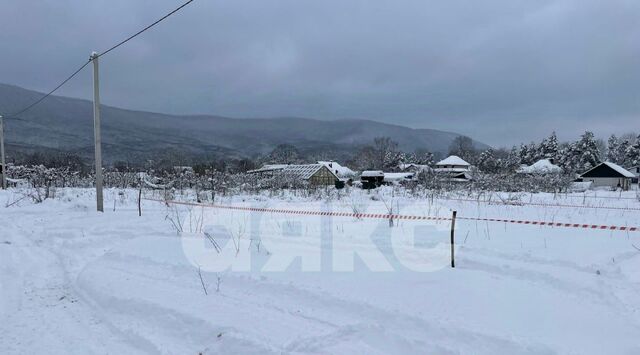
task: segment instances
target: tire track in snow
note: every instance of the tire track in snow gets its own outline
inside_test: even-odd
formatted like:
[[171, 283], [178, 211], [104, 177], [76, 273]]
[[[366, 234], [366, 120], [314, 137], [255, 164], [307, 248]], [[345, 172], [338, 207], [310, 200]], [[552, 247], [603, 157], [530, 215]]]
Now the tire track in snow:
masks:
[[11, 230], [11, 258], [3, 258], [2, 262], [6, 269], [21, 271], [8, 275], [14, 281], [5, 292], [19, 295], [19, 299], [11, 303], [9, 309], [3, 315], [0, 334], [0, 353], [94, 353], [101, 352], [105, 349], [116, 352], [139, 353], [136, 349], [129, 346], [102, 324], [87, 305], [79, 300], [57, 256], [45, 249], [42, 245], [47, 243], [44, 233], [25, 233], [19, 231], [33, 229], [20, 226]]
[[[105, 256], [105, 260], [100, 261], [82, 277], [86, 289], [92, 289], [93, 299], [102, 299], [101, 304], [109, 308], [110, 314], [125, 313], [141, 302], [154, 304], [155, 312], [135, 313], [136, 319], [151, 324], [158, 324], [157, 319], [147, 314], [170, 313], [176, 326], [193, 327], [197, 322], [193, 318], [209, 323], [209, 327], [200, 324], [199, 329], [212, 329], [200, 335], [206, 343], [207, 336], [225, 324], [237, 334], [242, 331], [241, 325], [259, 315], [269, 323], [268, 327], [243, 331], [245, 335], [254, 340], [261, 339], [259, 344], [276, 352], [319, 352], [323, 346], [336, 346], [335, 341], [324, 342], [326, 338], [344, 339], [343, 347], [352, 342], [361, 342], [365, 349], [376, 350], [377, 343], [375, 334], [387, 337], [392, 343], [419, 346], [411, 349], [447, 349], [451, 351], [482, 349], [495, 353], [506, 350], [510, 353], [518, 354], [549, 352], [544, 346], [527, 344], [498, 336], [469, 331], [448, 325], [431, 322], [414, 316], [386, 310], [379, 307], [338, 298], [328, 294], [313, 292], [288, 285], [258, 281], [249, 278], [226, 276], [223, 293], [197, 298], [196, 310], [185, 307], [167, 307], [160, 293], [169, 291], [174, 299], [193, 299], [193, 295], [202, 293], [195, 281], [195, 269], [186, 267], [176, 271], [175, 267], [164, 267], [148, 264], [148, 260], [140, 259], [137, 264], [133, 258], [125, 260], [115, 256]], [[133, 290], [125, 297], [112, 293], [109, 288], [92, 283], [93, 275], [101, 275], [109, 280], [128, 280], [117, 287]], [[234, 320], [219, 316], [226, 309], [231, 309], [235, 318], [242, 320], [234, 325]], [[163, 282], [154, 274], [162, 269], [162, 274], [178, 273]], [[179, 339], [181, 334], [167, 334], [162, 330], [157, 330], [169, 337]], [[403, 334], [396, 333], [392, 329], [403, 329]], [[136, 285], [144, 285], [143, 289], [135, 291]]]

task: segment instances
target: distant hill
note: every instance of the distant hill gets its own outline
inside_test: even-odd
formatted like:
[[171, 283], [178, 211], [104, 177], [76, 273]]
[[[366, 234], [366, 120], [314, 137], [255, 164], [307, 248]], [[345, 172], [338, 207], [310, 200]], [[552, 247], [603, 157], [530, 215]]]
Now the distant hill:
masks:
[[[277, 144], [288, 143], [294, 145], [303, 152], [325, 151], [338, 157], [349, 155], [352, 150], [369, 143], [376, 137], [387, 136], [398, 142], [401, 150], [412, 151], [420, 148], [435, 152], [446, 153], [451, 142], [459, 135], [455, 133], [428, 129], [416, 129], [368, 120], [351, 119], [331, 121], [289, 117], [281, 118], [231, 118], [208, 115], [172, 115], [122, 109], [104, 105], [102, 109], [103, 155], [106, 161], [126, 160], [140, 161], [158, 156], [169, 150], [191, 157], [249, 157], [270, 152]], [[92, 101], [56, 96], [52, 96], [21, 116], [22, 120], [7, 121], [6, 140], [10, 150], [23, 152], [49, 150], [74, 153], [90, 158], [93, 153], [93, 116]], [[0, 112], [11, 113], [42, 97], [42, 93], [0, 83]], [[485, 148], [485, 144], [475, 142], [479, 148]]]

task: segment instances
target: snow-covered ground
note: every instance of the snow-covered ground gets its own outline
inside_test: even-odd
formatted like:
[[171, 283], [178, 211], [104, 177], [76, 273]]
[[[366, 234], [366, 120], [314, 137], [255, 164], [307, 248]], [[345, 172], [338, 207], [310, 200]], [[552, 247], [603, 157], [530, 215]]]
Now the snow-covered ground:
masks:
[[[59, 189], [55, 197], [37, 205], [24, 200], [5, 208], [19, 197], [19, 190], [0, 191], [0, 354], [118, 354], [127, 353], [205, 354], [222, 353], [511, 354], [640, 354], [640, 249], [640, 232], [561, 228], [467, 220], [456, 221], [456, 269], [449, 267], [449, 221], [396, 220], [391, 228], [387, 220], [277, 214], [207, 208], [142, 201], [143, 217], [137, 215], [136, 191], [107, 190], [104, 213], [94, 212], [93, 190]], [[640, 226], [640, 205], [634, 192], [620, 193], [604, 192], [556, 196], [550, 194], [483, 196], [475, 202], [450, 199], [418, 199], [386, 189], [372, 192], [353, 190], [321, 201], [289, 195], [221, 197], [217, 203], [222, 205], [314, 211], [386, 213], [449, 217], [454, 209], [463, 217], [485, 217], [626, 226]], [[225, 270], [214, 260], [231, 251], [232, 270]], [[562, 206], [521, 205], [533, 203]], [[189, 195], [175, 198], [190, 201]]]

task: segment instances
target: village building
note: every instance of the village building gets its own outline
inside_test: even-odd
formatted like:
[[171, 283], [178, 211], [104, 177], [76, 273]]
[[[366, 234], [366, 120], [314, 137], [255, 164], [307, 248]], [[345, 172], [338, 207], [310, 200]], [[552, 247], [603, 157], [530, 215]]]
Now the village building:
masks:
[[253, 170], [246, 172], [249, 174], [257, 174], [264, 177], [272, 177], [283, 182], [305, 182], [312, 186], [334, 186], [339, 179], [335, 173], [322, 164], [272, 164], [268, 165], [264, 165], [262, 168]]
[[416, 173], [410, 172], [385, 172], [377, 170], [372, 170], [368, 171], [363, 171], [361, 175], [361, 183], [363, 189], [373, 189], [378, 187], [382, 185], [396, 185], [405, 182], [413, 181], [416, 177]]
[[247, 171], [247, 174], [254, 174], [262, 176], [271, 176], [275, 173], [282, 171], [288, 164], [266, 164], [261, 167], [262, 168]]
[[442, 160], [435, 164], [435, 172], [462, 172], [469, 171], [471, 165], [458, 156], [452, 155], [443, 160]]
[[363, 189], [374, 189], [382, 185], [384, 180], [385, 173], [383, 171], [375, 170], [368, 170], [362, 172], [360, 177]]
[[428, 172], [434, 170], [428, 165], [423, 164], [407, 163], [399, 163], [398, 168], [401, 172], [412, 173]]
[[580, 177], [584, 182], [591, 182], [591, 187], [609, 187], [613, 189], [618, 189], [627, 190], [631, 187], [632, 179], [637, 176], [618, 165], [610, 162], [603, 162], [581, 174]]
[[458, 156], [452, 155], [441, 161], [435, 164], [435, 168], [434, 171], [439, 174], [445, 175], [447, 179], [451, 181], [458, 182], [464, 182], [472, 180], [471, 171], [471, 164], [470, 164]]
[[334, 161], [318, 161], [317, 163], [323, 165], [333, 172], [333, 173], [341, 179], [346, 179], [353, 178], [356, 174], [354, 171], [349, 168], [345, 166], [343, 166], [338, 163]]

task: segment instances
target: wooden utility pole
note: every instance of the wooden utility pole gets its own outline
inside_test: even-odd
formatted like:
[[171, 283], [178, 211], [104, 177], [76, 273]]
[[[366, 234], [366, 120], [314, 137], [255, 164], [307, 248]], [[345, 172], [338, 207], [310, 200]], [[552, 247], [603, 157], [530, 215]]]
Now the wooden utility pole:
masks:
[[458, 211], [453, 211], [451, 225], [451, 267], [455, 269], [455, 257], [454, 253], [455, 241], [455, 223], [457, 212]]
[[7, 187], [7, 179], [6, 181], [7, 170], [5, 158], [4, 135], [4, 129], [3, 118], [0, 114], [0, 156], [1, 174], [2, 172], [1, 181], [2, 189], [6, 189]]
[[102, 164], [101, 144], [100, 119], [100, 109], [99, 86], [99, 65], [98, 61], [99, 55], [94, 51], [89, 59], [93, 62], [93, 73], [94, 95], [93, 110], [94, 108], [94, 123], [95, 155], [96, 193], [97, 211], [104, 212], [103, 203], [103, 187]]

